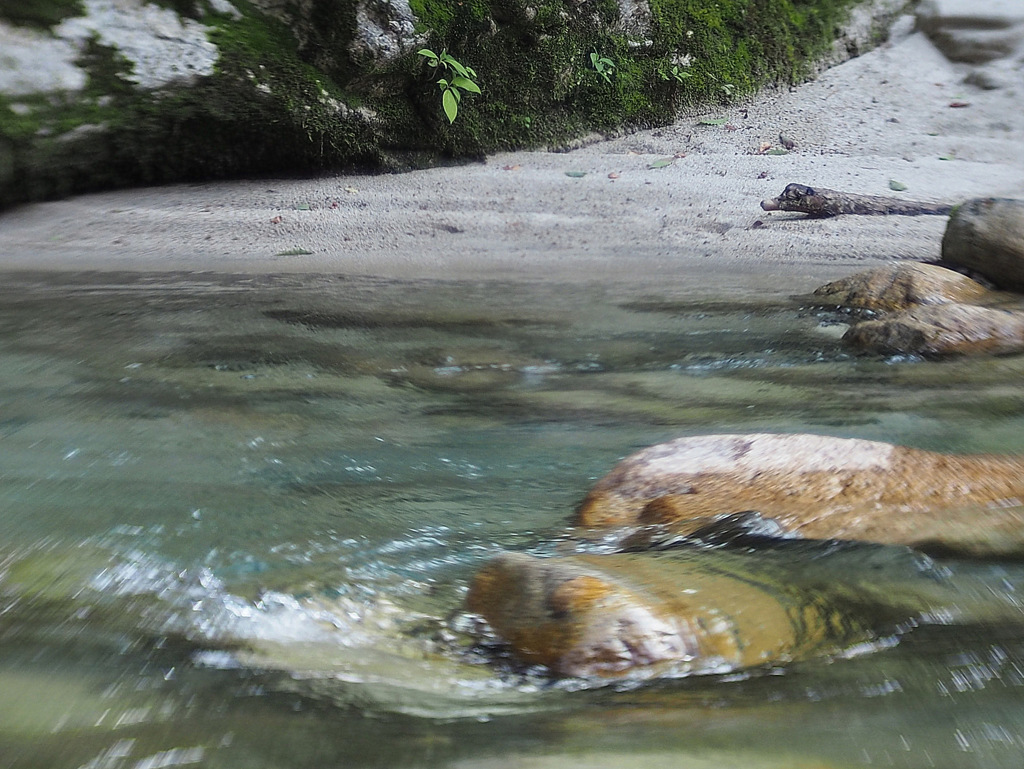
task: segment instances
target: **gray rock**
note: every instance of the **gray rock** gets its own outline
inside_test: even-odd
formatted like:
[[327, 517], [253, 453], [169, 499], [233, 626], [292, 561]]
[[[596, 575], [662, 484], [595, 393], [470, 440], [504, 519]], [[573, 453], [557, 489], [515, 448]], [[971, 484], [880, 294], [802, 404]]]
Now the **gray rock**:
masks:
[[1008, 59], [1002, 59], [982, 65], [972, 67], [963, 80], [967, 84], [985, 90], [1008, 89], [1016, 88], [1024, 91], [1024, 52], [1022, 52], [1018, 60]]
[[18, 96], [59, 91], [78, 91], [86, 86], [86, 74], [73, 63], [79, 52], [77, 46], [66, 40], [60, 39], [40, 31], [6, 26], [0, 22], [0, 93], [9, 96]]
[[1024, 4], [1018, 0], [986, 0], [982, 3], [975, 0], [924, 0], [917, 9], [917, 25], [951, 61], [978, 64], [1008, 57], [1024, 48]]
[[418, 38], [415, 34], [414, 16], [407, 0], [360, 0], [356, 7], [356, 17], [357, 31], [349, 50], [357, 58], [381, 59], [386, 60], [392, 59], [411, 48]]
[[219, 55], [216, 47], [207, 37], [210, 29], [197, 21], [181, 17], [172, 10], [137, 0], [83, 0], [86, 15], [65, 20], [53, 30], [57, 38], [70, 42], [78, 50], [82, 50], [89, 39], [94, 38], [102, 44], [115, 49], [132, 64], [132, 72], [126, 77], [144, 89], [154, 89], [173, 82], [189, 82], [198, 77], [212, 74]]
[[942, 241], [942, 260], [950, 265], [964, 268], [982, 275], [997, 287], [1024, 292], [1024, 200], [993, 198], [980, 198], [970, 200], [955, 208], [952, 213]]
[[620, 16], [619, 28], [630, 35], [645, 36], [649, 34], [652, 19], [650, 9], [646, 0], [618, 0]]
[[175, 82], [189, 82], [200, 76], [212, 74], [218, 57], [218, 49], [206, 38], [210, 28], [196, 21], [179, 17], [174, 11], [137, 0], [83, 0], [85, 15], [69, 18], [53, 28], [51, 33], [0, 24], [0, 93], [14, 96], [61, 91], [81, 91], [87, 83], [87, 75], [76, 63], [89, 40], [94, 39], [102, 45], [116, 49], [132, 66], [127, 78], [143, 88], [153, 89]]

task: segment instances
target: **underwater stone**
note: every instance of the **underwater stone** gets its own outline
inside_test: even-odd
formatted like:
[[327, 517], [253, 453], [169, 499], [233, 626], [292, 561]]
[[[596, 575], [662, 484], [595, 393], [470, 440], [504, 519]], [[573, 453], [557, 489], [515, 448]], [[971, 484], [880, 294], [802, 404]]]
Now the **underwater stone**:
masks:
[[858, 634], [858, 627], [832, 613], [825, 602], [806, 591], [801, 593], [744, 572], [733, 574], [703, 557], [653, 558], [648, 554], [618, 554], [548, 558], [510, 552], [492, 560], [474, 577], [467, 600], [467, 609], [482, 616], [522, 661], [543, 665], [557, 675], [600, 678], [650, 674], [695, 675], [720, 673], [781, 662], [821, 653]]

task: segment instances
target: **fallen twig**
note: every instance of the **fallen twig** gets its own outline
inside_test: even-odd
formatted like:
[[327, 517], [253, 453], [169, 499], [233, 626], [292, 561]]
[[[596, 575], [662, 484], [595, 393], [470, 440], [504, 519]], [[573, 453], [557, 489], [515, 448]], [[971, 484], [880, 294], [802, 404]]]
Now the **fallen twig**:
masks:
[[761, 208], [766, 211], [783, 211], [804, 213], [810, 216], [824, 218], [843, 214], [866, 215], [948, 215], [953, 207], [948, 204], [901, 200], [896, 198], [845, 193], [823, 188], [814, 188], [791, 182], [778, 197], [761, 201]]

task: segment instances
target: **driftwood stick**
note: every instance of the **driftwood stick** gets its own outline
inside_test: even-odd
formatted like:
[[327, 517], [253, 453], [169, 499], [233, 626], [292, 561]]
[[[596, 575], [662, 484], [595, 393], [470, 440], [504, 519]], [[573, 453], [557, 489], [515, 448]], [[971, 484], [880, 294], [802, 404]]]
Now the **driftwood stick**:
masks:
[[908, 201], [895, 198], [844, 193], [823, 188], [815, 188], [791, 182], [778, 197], [761, 201], [761, 208], [766, 211], [783, 211], [805, 213], [812, 217], [824, 218], [844, 214], [867, 215], [948, 215], [953, 207], [949, 204]]

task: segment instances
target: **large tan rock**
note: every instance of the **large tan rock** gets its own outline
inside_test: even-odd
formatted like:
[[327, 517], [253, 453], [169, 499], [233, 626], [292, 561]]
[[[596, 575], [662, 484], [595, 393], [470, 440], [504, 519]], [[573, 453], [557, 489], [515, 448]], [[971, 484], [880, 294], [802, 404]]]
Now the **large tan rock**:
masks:
[[990, 293], [985, 286], [955, 271], [929, 264], [911, 262], [894, 264], [857, 274], [826, 284], [815, 291], [814, 296], [824, 303], [841, 307], [883, 312], [902, 310], [914, 305], [929, 305], [951, 303], [975, 303]]
[[1024, 459], [1014, 457], [946, 455], [870, 441], [809, 435], [750, 434], [687, 437], [645, 449], [623, 460], [591, 489], [577, 512], [576, 522], [583, 527], [599, 527], [668, 524], [682, 534], [699, 529], [715, 516], [753, 509], [778, 523], [782, 531], [809, 538], [837, 538], [909, 545], [926, 549], [988, 555], [1024, 552]]
[[858, 349], [889, 354], [916, 354], [926, 356], [939, 356], [981, 354], [1009, 354], [1024, 351], [1024, 311], [999, 309], [966, 304], [943, 304], [928, 306], [918, 306], [874, 320], [864, 321], [853, 326], [844, 334], [843, 341]]
[[510, 553], [492, 560], [475, 577], [466, 602], [470, 611], [481, 614], [523, 662], [544, 665], [554, 674], [587, 677], [610, 677], [641, 669], [646, 675], [670, 672], [676, 675], [716, 673], [780, 662], [825, 652], [864, 635], [866, 631], [831, 609], [814, 591], [799, 591], [748, 573], [732, 573], [702, 553], [654, 559], [650, 554], [619, 554], [549, 558]]
[[981, 274], [997, 287], [1024, 292], [1024, 200], [996, 198], [971, 199], [953, 209], [942, 242], [942, 260], [950, 265], [962, 267]]

